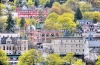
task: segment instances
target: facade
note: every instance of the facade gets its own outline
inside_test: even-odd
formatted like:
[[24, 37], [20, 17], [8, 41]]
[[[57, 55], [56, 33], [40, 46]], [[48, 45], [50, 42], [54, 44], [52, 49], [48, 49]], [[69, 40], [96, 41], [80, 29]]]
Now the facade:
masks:
[[12, 65], [17, 63], [18, 62], [18, 58], [24, 51], [28, 50], [28, 41], [26, 35], [25, 35], [21, 38], [20, 39], [20, 35], [15, 33], [16, 34], [0, 34], [0, 49], [1, 49], [5, 51], [9, 58], [8, 62]]
[[90, 33], [91, 35], [92, 33], [93, 37], [100, 37], [100, 32], [99, 34], [100, 30], [100, 23], [97, 23], [93, 24], [89, 24], [91, 25], [87, 24], [84, 24], [82, 27], [83, 32], [82, 35], [87, 37]]
[[[90, 34], [88, 37], [84, 38], [84, 59], [87, 60], [93, 61], [97, 60], [97, 58], [100, 53], [100, 40], [98, 40], [95, 38]], [[99, 36], [99, 38], [100, 38], [100, 37]]]
[[64, 39], [64, 37], [57, 39], [52, 40], [51, 45], [52, 43], [52, 49], [55, 51], [53, 52], [59, 54], [63, 55], [64, 53], [64, 55], [69, 52], [73, 52], [77, 55], [83, 55], [84, 51], [83, 44], [83, 37], [81, 36], [77, 37], [79, 36], [75, 37], [65, 37]]
[[58, 30], [43, 30], [38, 27], [37, 26], [37, 30], [35, 26], [31, 25], [27, 28], [26, 33], [27, 35], [30, 40], [34, 42], [34, 44], [39, 43], [48, 43], [46, 42], [50, 43], [52, 38], [56, 38], [54, 37], [59, 38], [61, 36], [61, 32]]
[[28, 18], [35, 18], [37, 21], [42, 22], [43, 22], [48, 14], [48, 8], [43, 8], [45, 7], [40, 6], [37, 8], [34, 6], [29, 8], [26, 6], [22, 6], [24, 7], [17, 7], [16, 10], [18, 13], [18, 18], [23, 18], [21, 17]]

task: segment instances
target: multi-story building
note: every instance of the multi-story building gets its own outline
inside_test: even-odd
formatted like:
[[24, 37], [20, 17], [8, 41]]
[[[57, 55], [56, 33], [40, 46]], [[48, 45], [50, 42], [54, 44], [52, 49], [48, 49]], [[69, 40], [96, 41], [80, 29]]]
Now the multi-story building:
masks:
[[29, 8], [26, 6], [22, 6], [24, 7], [17, 7], [16, 10], [18, 13], [18, 18], [24, 17], [25, 18], [34, 18], [39, 22], [43, 22], [48, 14], [48, 8], [43, 8], [45, 7], [40, 6], [37, 8], [34, 6]]
[[74, 52], [76, 56], [77, 55], [83, 55], [84, 54], [83, 41], [83, 37], [81, 35], [77, 34], [76, 36], [68, 37], [64, 37], [66, 38], [62, 37], [58, 39], [53, 39], [51, 43], [52, 45], [52, 49], [54, 50], [54, 54], [55, 53], [63, 55], [61, 54], [67, 54], [69, 52]]
[[6, 34], [0, 34], [0, 49], [4, 50], [8, 56], [9, 58], [8, 63], [9, 61], [11, 65], [16, 64], [18, 62], [18, 58], [20, 55], [21, 54], [25, 51], [28, 50], [28, 41], [26, 35], [25, 35], [21, 38], [20, 39], [20, 34], [14, 33], [15, 34], [10, 34], [4, 33]]
[[36, 27], [32, 25], [30, 25], [26, 31], [26, 34], [29, 36], [27, 37], [35, 43], [33, 44], [40, 43], [50, 42], [52, 38], [56, 38], [54, 37], [59, 38], [61, 36], [61, 32], [58, 30], [42, 30], [38, 28], [36, 30]]
[[[100, 39], [98, 40], [96, 38], [93, 37], [93, 35], [90, 34], [89, 36], [84, 38], [84, 58], [86, 61], [89, 60], [95, 62], [95, 60], [97, 60], [97, 56], [100, 54]], [[100, 38], [100, 37], [99, 37]]]

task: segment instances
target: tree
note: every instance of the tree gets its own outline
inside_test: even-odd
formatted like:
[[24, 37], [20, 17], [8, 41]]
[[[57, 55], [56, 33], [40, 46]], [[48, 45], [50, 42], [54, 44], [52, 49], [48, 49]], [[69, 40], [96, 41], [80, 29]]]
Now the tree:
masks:
[[37, 65], [35, 64], [41, 61], [41, 54], [42, 56], [41, 52], [40, 52], [35, 49], [31, 49], [29, 50], [24, 52], [19, 58], [19, 60], [18, 65], [35, 65], [33, 64]]
[[63, 61], [60, 56], [61, 55], [55, 54], [50, 54], [47, 58], [47, 62], [48, 64], [46, 65], [60, 65], [64, 62]]
[[100, 57], [99, 55], [96, 63], [96, 65], [100, 65]]
[[65, 57], [63, 59], [67, 61], [65, 62], [69, 62], [71, 64], [75, 62], [74, 55], [74, 53], [72, 52], [68, 52], [70, 53], [67, 53]]
[[81, 11], [81, 12], [85, 12], [93, 10], [92, 9], [92, 5], [86, 2], [82, 2], [82, 4], [81, 2], [79, 7]]
[[24, 18], [21, 18], [20, 23], [20, 27], [24, 27], [24, 25], [26, 22]]
[[83, 65], [83, 64], [82, 60], [77, 60], [74, 65]]
[[39, 0], [39, 4], [45, 6], [48, 1], [49, 3], [49, 0]]
[[76, 26], [75, 22], [73, 22], [74, 17], [73, 14], [67, 13], [62, 14], [64, 15], [59, 15], [55, 13], [50, 13], [52, 14], [49, 14], [44, 23], [44, 26], [43, 27], [49, 30], [61, 30], [62, 29], [73, 30]]
[[12, 15], [10, 13], [6, 22], [7, 26], [6, 27], [6, 31], [9, 32], [14, 32], [14, 28], [13, 30], [15, 23], [13, 19], [12, 20]]
[[81, 20], [83, 17], [81, 12], [79, 8], [78, 8], [75, 14], [75, 19], [77, 20]]
[[0, 50], [0, 65], [8, 65], [8, 58], [6, 54], [3, 50]]
[[28, 6], [30, 7], [31, 5], [35, 5], [34, 4], [33, 0], [28, 0]]
[[79, 5], [78, 1], [80, 0], [67, 0], [65, 4], [66, 4], [66, 6], [70, 7], [73, 11], [77, 11], [76, 10], [79, 6]]
[[[73, 22], [73, 18], [74, 19], [72, 14], [67, 13], [63, 13], [65, 14], [59, 16], [58, 19], [58, 23], [61, 24], [61, 29], [66, 30], [73, 31], [74, 30], [76, 26], [75, 22]], [[69, 17], [68, 18], [68, 16], [69, 16]]]

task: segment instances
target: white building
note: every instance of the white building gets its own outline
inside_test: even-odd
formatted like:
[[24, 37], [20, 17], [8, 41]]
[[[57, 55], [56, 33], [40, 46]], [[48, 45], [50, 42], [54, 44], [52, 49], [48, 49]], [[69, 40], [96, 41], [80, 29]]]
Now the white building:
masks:
[[51, 45], [52, 43], [52, 47], [54, 51], [54, 53], [55, 53], [63, 55], [64, 53], [64, 55], [68, 53], [69, 52], [73, 52], [77, 55], [83, 55], [84, 51], [83, 44], [83, 37], [68, 37], [64, 38], [61, 38], [52, 40]]

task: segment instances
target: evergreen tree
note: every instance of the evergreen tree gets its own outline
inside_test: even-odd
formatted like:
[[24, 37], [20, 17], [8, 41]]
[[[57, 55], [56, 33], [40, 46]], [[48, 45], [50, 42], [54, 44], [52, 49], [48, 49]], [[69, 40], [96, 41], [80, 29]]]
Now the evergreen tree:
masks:
[[83, 18], [82, 15], [82, 14], [79, 8], [78, 8], [75, 14], [75, 20], [81, 20]]
[[23, 18], [21, 18], [20, 23], [20, 27], [24, 27], [25, 19]]
[[11, 14], [10, 13], [6, 22], [7, 23], [6, 30], [8, 32], [14, 32], [14, 28], [13, 30], [15, 23], [13, 19]]

